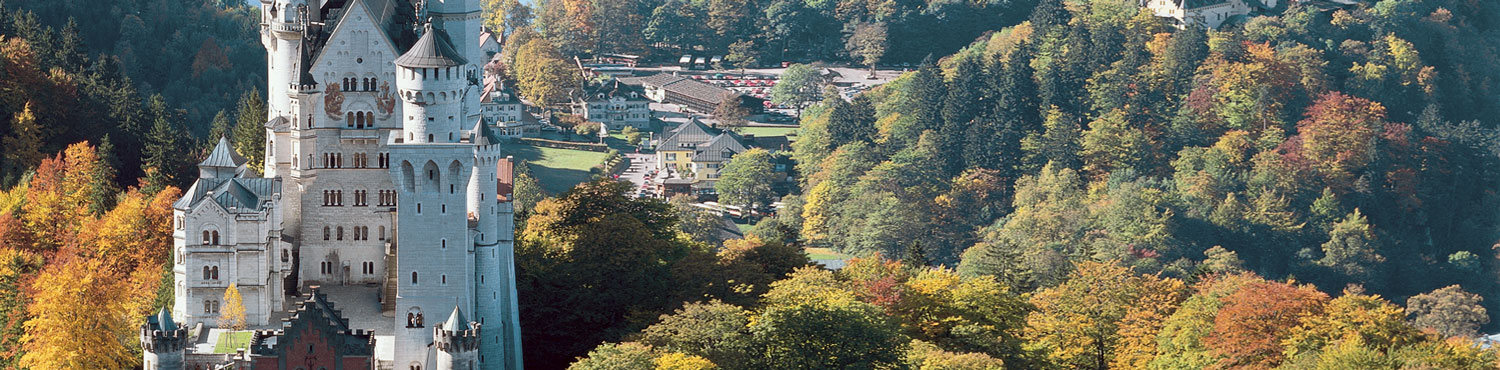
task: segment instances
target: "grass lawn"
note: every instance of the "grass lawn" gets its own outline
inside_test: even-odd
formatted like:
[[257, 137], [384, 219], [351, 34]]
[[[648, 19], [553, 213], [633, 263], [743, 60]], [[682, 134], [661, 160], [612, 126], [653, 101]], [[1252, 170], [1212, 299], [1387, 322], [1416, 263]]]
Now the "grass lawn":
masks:
[[606, 157], [605, 153], [578, 150], [538, 147], [521, 144], [508, 146], [506, 152], [517, 159], [526, 161], [542, 186], [550, 194], [555, 195], [565, 191], [580, 183], [585, 182], [591, 179], [589, 169], [598, 164]]
[[787, 136], [799, 129], [796, 127], [744, 127], [741, 133], [748, 134], [752, 134], [758, 137]]
[[828, 248], [805, 248], [805, 250], [808, 255], [809, 259], [818, 260], [841, 260], [851, 258], [852, 256], [836, 252]]
[[241, 331], [239, 332], [229, 332], [220, 334], [219, 339], [214, 348], [214, 353], [234, 353], [239, 348], [247, 348], [249, 343], [252, 338], [253, 332], [249, 331]]

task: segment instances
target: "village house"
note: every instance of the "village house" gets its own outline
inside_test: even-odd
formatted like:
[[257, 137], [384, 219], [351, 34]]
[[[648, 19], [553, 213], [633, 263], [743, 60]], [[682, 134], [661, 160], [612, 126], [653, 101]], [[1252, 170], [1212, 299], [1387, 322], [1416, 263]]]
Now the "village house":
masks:
[[589, 122], [596, 122], [604, 124], [609, 130], [620, 130], [627, 126], [642, 129], [649, 127], [651, 118], [650, 103], [638, 88], [622, 83], [614, 78], [610, 80], [590, 87], [583, 95], [574, 99], [572, 106], [572, 113], [583, 118]]

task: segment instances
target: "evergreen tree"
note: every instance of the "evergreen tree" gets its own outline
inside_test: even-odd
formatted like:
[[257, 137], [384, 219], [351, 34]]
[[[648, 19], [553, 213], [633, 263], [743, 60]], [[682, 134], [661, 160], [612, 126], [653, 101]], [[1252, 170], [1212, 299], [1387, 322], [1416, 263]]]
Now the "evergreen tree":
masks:
[[165, 100], [159, 95], [154, 95], [149, 102], [149, 114], [152, 118], [152, 125], [145, 141], [143, 172], [147, 174], [143, 186], [149, 194], [170, 186], [182, 188], [186, 179], [191, 178], [193, 174], [190, 170], [192, 157], [185, 154], [189, 139], [183, 137], [184, 130], [176, 121], [173, 113], [168, 111]]
[[860, 142], [873, 143], [876, 133], [874, 125], [874, 110], [868, 98], [862, 95], [855, 97], [852, 102], [846, 103], [839, 99], [835, 98], [829, 119], [828, 128], [831, 149], [853, 142]]
[[[241, 96], [236, 112], [236, 122], [230, 135], [232, 145], [236, 152], [247, 159], [246, 167], [258, 174], [263, 171], [267, 141], [265, 122], [268, 115], [265, 101], [257, 90], [252, 89]], [[216, 140], [216, 136], [210, 136], [208, 140]]]
[[[949, 84], [942, 111], [943, 125], [938, 131], [939, 139], [938, 143], [945, 174], [951, 177], [965, 169], [968, 151], [964, 148], [974, 145], [984, 147], [990, 145], [993, 140], [994, 129], [990, 127], [983, 128], [970, 126], [993, 125], [992, 120], [975, 121], [981, 109], [993, 102], [987, 102], [988, 89], [984, 81], [985, 72], [977, 57], [958, 58], [954, 68], [953, 79]], [[966, 165], [972, 167], [978, 164], [971, 162]]]

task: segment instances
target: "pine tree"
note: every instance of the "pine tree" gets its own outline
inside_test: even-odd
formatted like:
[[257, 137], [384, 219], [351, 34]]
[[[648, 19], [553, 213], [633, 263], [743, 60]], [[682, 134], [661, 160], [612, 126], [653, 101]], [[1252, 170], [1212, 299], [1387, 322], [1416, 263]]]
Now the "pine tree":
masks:
[[[236, 122], [230, 134], [232, 145], [236, 152], [247, 159], [246, 166], [257, 174], [263, 171], [267, 141], [265, 123], [268, 115], [265, 101], [257, 90], [252, 90], [241, 96], [236, 112]], [[209, 140], [217, 140], [216, 136], [210, 136]]]
[[158, 94], [151, 98], [149, 105], [149, 115], [153, 117], [151, 129], [145, 138], [144, 159], [142, 165], [146, 177], [143, 186], [150, 194], [169, 186], [182, 187], [183, 179], [192, 175], [187, 173], [191, 164], [189, 156], [184, 155], [187, 140], [182, 137], [184, 131], [177, 124], [166, 106], [165, 100]]

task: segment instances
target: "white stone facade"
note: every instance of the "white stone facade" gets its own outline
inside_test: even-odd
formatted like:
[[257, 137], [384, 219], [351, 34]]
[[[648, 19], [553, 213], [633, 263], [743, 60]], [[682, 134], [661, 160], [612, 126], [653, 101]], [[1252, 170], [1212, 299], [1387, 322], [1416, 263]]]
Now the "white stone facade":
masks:
[[[432, 324], [455, 309], [474, 313], [474, 321], [486, 324], [478, 355], [482, 369], [521, 369], [520, 343], [513, 268], [513, 217], [510, 204], [497, 200], [497, 162], [503, 157], [495, 126], [481, 114], [479, 78], [484, 55], [480, 41], [479, 0], [419, 0], [415, 9], [405, 0], [262, 0], [262, 39], [269, 61], [267, 136], [264, 178], [243, 175], [243, 169], [207, 168], [176, 211], [177, 294], [172, 311], [184, 325], [215, 325], [225, 287], [234, 282], [240, 287], [250, 325], [268, 325], [272, 313], [287, 310], [286, 293], [317, 284], [325, 291], [348, 285], [383, 286], [382, 300], [398, 321], [394, 335], [394, 367], [444, 370], [436, 365], [431, 326], [407, 328], [407, 313], [415, 308]], [[398, 60], [424, 44], [441, 46], [458, 63], [442, 68], [396, 66]], [[245, 207], [240, 195], [224, 197], [223, 191], [243, 193], [243, 188], [255, 188], [257, 207]], [[434, 182], [417, 184], [431, 168]]]
[[[1209, 29], [1216, 29], [1226, 21], [1236, 16], [1248, 16], [1252, 10], [1252, 5], [1243, 0], [1142, 0], [1142, 4], [1153, 12], [1157, 17], [1172, 18], [1179, 27], [1190, 25], [1195, 25]], [[1268, 7], [1274, 7], [1277, 0], [1263, 0]]]

